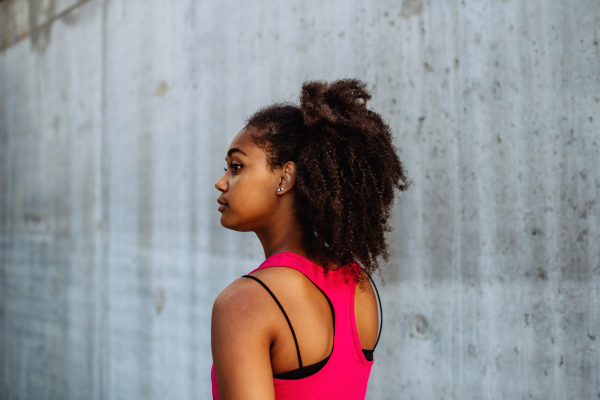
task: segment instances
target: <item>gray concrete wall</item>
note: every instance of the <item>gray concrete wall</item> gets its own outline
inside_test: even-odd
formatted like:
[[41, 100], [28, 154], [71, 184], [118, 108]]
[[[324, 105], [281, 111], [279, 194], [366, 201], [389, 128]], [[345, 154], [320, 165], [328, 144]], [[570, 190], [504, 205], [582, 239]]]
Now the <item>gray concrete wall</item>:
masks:
[[366, 398], [370, 399], [597, 399], [600, 395], [600, 3], [596, 0], [332, 1], [217, 1], [4, 0], [0, 6], [0, 399], [201, 399], [210, 398], [210, 316], [213, 299], [229, 282], [259, 265], [265, 256], [255, 236], [221, 228], [213, 183], [221, 176], [226, 148], [249, 114], [272, 101], [296, 100], [302, 80], [357, 77], [372, 84], [374, 96], [372, 105], [389, 123], [415, 186], [394, 207], [391, 259], [384, 267], [385, 288], [380, 285], [384, 323]]

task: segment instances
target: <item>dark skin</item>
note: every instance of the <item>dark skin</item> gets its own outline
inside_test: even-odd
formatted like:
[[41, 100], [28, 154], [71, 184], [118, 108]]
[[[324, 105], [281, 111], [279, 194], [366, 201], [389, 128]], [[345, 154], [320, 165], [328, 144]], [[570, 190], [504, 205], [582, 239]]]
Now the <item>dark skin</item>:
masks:
[[[253, 144], [250, 135], [257, 134], [256, 129], [250, 128], [239, 132], [232, 142], [228, 151], [232, 149], [240, 149], [244, 154], [235, 150], [226, 158], [227, 164], [234, 164], [215, 185], [216, 189], [224, 193], [220, 197], [229, 204], [222, 210], [221, 223], [223, 227], [241, 232], [254, 231], [257, 235], [264, 249], [265, 257], [284, 251], [294, 252], [310, 259], [305, 251], [301, 226], [291, 211], [292, 207], [295, 175], [295, 163], [289, 162], [279, 169], [272, 171], [267, 167], [266, 152]], [[278, 187], [285, 190], [277, 191]]]
[[[298, 368], [296, 350], [291, 332], [285, 318], [271, 296], [254, 280], [239, 277], [220, 293], [213, 306], [211, 326], [211, 346], [220, 399], [274, 399], [273, 374], [289, 371]], [[232, 141], [226, 158], [227, 170], [214, 186], [221, 192], [219, 199], [228, 204], [220, 207], [222, 227], [238, 231], [256, 233], [263, 247], [266, 258], [281, 252], [296, 253], [319, 265], [307, 252], [300, 223], [294, 216], [293, 202], [296, 165], [291, 161], [276, 169], [269, 169], [266, 151], [254, 145], [251, 135], [259, 133], [250, 126], [241, 130]], [[309, 365], [324, 359], [332, 352], [333, 330], [331, 311], [327, 301], [314, 285], [299, 271], [285, 267], [268, 267], [251, 274], [262, 280], [279, 299], [294, 327], [304, 365]], [[364, 290], [355, 290], [355, 318], [361, 344], [366, 349], [372, 349], [376, 341], [378, 325], [376, 297], [370, 285], [364, 285]], [[339, 265], [327, 265], [328, 270], [336, 270]]]

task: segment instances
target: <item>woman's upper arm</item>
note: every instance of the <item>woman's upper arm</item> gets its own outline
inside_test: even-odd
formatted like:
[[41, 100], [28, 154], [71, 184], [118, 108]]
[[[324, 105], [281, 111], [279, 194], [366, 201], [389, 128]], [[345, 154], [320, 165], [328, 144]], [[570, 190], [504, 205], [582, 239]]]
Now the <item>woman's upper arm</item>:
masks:
[[265, 309], [265, 293], [260, 292], [261, 287], [248, 279], [240, 278], [225, 289], [217, 298], [213, 306], [211, 325], [211, 346], [213, 360], [220, 400], [256, 399], [265, 400], [274, 399], [274, 391], [272, 370], [270, 358], [270, 347], [273, 335], [272, 326], [269, 314]]

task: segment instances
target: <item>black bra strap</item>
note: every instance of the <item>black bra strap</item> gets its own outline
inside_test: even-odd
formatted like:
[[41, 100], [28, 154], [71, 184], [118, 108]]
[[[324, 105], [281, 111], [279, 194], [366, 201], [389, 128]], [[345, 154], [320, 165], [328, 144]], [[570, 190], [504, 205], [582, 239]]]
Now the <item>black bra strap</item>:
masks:
[[382, 329], [383, 316], [381, 302], [379, 294], [376, 286], [370, 275], [366, 273], [366, 269], [365, 272], [373, 284], [374, 287], [377, 294], [378, 302], [379, 302], [380, 312], [381, 317], [380, 318], [380, 325], [379, 332], [376, 343], [373, 349], [374, 352], [375, 348], [376, 347], [380, 337]]
[[276, 297], [268, 287], [260, 280], [257, 277], [249, 275], [243, 275], [242, 277], [250, 278], [260, 283], [268, 292], [273, 298], [283, 313], [287, 321], [290, 328], [296, 345], [299, 364], [299, 368], [303, 367], [302, 363], [298, 344], [296, 336], [291, 323], [287, 315], [282, 306]]

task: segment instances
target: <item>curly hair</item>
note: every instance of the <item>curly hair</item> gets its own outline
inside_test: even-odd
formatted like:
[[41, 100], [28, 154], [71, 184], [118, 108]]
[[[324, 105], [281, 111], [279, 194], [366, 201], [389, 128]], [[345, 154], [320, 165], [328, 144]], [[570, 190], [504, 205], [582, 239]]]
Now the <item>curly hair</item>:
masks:
[[389, 261], [384, 233], [392, 230], [387, 221], [395, 198], [394, 189], [405, 192], [411, 184], [393, 143], [390, 129], [379, 114], [368, 109], [366, 105], [371, 96], [364, 83], [356, 79], [342, 79], [334, 82], [310, 81], [303, 83], [299, 106], [289, 103], [278, 103], [262, 108], [248, 118], [246, 127], [255, 127], [259, 133], [253, 136], [254, 143], [266, 151], [268, 165], [272, 170], [292, 160], [297, 166], [294, 203], [295, 213], [302, 226], [308, 254], [319, 260], [324, 267], [332, 263], [342, 266], [347, 280], [351, 275], [357, 283], [360, 277], [359, 262], [370, 277], [379, 267], [377, 256]]

